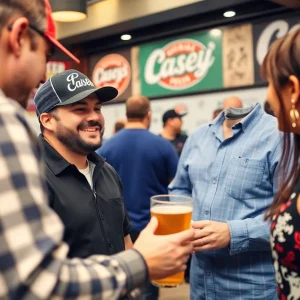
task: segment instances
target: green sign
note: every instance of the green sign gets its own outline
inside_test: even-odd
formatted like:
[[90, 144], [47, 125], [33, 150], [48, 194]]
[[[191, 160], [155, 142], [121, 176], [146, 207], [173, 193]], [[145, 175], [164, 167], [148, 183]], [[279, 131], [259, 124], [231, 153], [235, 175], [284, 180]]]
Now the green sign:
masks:
[[220, 31], [218, 36], [210, 34], [208, 31], [203, 33], [191, 34], [174, 39], [170, 39], [151, 44], [148, 44], [140, 47], [139, 55], [139, 59], [141, 82], [141, 94], [152, 97], [159, 96], [189, 93], [198, 91], [223, 88], [222, 61], [222, 53], [221, 49], [222, 43], [222, 35]]

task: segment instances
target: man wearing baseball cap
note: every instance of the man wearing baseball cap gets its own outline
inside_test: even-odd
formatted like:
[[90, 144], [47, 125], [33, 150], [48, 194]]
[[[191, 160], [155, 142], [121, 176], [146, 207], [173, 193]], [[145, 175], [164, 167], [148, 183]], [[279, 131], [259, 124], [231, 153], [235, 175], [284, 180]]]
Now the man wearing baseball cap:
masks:
[[69, 249], [68, 257], [79, 257], [83, 258], [96, 254], [110, 255], [132, 247], [132, 243], [129, 235], [130, 229], [129, 217], [123, 203], [122, 187], [118, 176], [114, 169], [102, 158], [94, 152], [100, 146], [104, 128], [104, 120], [101, 110], [101, 104], [117, 97], [118, 91], [112, 87], [104, 87], [96, 89], [91, 81], [83, 74], [75, 70], [69, 70], [52, 76], [37, 92], [34, 101], [42, 131], [39, 140], [43, 150], [42, 155], [46, 164], [46, 177], [48, 186], [50, 206], [57, 212], [65, 226], [64, 240], [69, 244]]
[[173, 145], [179, 157], [180, 157], [182, 150], [182, 149], [187, 138], [187, 135], [183, 134], [182, 131], [182, 117], [184, 117], [187, 113], [186, 109], [183, 109], [179, 106], [174, 109], [169, 110], [164, 113], [162, 119], [163, 125], [163, 129], [160, 135], [165, 139], [170, 141]]
[[[0, 299], [77, 299], [81, 298], [98, 299], [116, 299], [131, 290], [145, 283], [148, 279], [158, 279], [183, 270], [185, 267], [187, 254], [192, 250], [191, 240], [194, 234], [193, 229], [178, 234], [163, 237], [154, 235], [158, 220], [152, 219], [131, 250], [124, 251], [112, 256], [95, 256], [84, 259], [67, 259], [68, 247], [63, 241], [64, 227], [56, 213], [49, 208], [41, 162], [40, 153], [36, 138], [26, 120], [24, 112], [31, 90], [45, 81], [46, 63], [51, 55], [53, 47], [57, 47], [76, 61], [77, 59], [55, 40], [55, 25], [51, 17], [51, 11], [48, 1], [40, 0], [0, 0], [0, 133], [0, 241]], [[89, 82], [75, 83], [77, 89]], [[87, 137], [92, 141], [97, 140], [96, 132], [94, 137]], [[60, 101], [56, 102], [58, 106], [64, 99], [60, 94]], [[39, 107], [51, 108], [43, 105]]]

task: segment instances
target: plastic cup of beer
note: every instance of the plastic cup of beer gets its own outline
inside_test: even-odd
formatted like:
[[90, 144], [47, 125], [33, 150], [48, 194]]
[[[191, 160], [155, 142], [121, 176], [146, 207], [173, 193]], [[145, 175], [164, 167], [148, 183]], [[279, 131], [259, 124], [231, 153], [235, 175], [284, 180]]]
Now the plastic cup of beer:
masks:
[[[151, 216], [155, 216], [158, 220], [158, 227], [155, 233], [157, 235], [167, 235], [177, 233], [189, 229], [191, 225], [192, 212], [193, 206], [193, 201], [191, 197], [180, 195], [173, 195], [158, 195], [151, 197]], [[177, 287], [184, 282], [184, 272], [181, 272], [163, 279], [157, 280], [152, 281], [153, 284], [160, 287]]]

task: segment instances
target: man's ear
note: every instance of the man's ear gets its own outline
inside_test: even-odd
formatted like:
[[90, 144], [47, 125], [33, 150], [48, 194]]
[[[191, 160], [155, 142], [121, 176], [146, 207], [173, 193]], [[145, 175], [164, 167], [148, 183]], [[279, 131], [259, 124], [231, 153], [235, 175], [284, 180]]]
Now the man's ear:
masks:
[[29, 24], [28, 19], [24, 17], [20, 17], [12, 23], [9, 27], [9, 31], [8, 40], [9, 46], [14, 54], [18, 57], [21, 55], [22, 47], [24, 46], [26, 38], [28, 38], [27, 32], [28, 34]]
[[54, 131], [55, 129], [56, 124], [56, 120], [52, 114], [48, 113], [42, 113], [40, 116], [40, 122], [42, 126], [46, 129], [50, 131]]

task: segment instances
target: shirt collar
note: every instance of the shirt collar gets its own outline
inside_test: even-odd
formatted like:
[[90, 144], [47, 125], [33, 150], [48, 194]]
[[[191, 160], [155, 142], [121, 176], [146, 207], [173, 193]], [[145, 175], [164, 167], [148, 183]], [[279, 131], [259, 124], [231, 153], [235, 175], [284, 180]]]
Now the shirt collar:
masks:
[[[253, 104], [251, 112], [239, 122], [233, 126], [241, 126], [241, 127], [244, 133], [247, 127], [257, 119], [261, 117], [264, 112], [262, 107], [261, 104], [258, 103], [254, 105]], [[216, 133], [217, 129], [223, 124], [225, 118], [225, 114], [223, 110], [219, 115], [219, 116], [209, 123], [209, 125], [214, 133]]]
[[[56, 177], [58, 175], [72, 165], [51, 146], [45, 139], [42, 134], [40, 134], [38, 139], [41, 146], [43, 152], [43, 156], [47, 164]], [[101, 157], [94, 152], [91, 153], [86, 157], [91, 161], [97, 166], [98, 165], [103, 165], [105, 161], [105, 159]]]
[[214, 120], [209, 123], [209, 127], [211, 128], [213, 133], [216, 133], [217, 129], [222, 125], [225, 118], [224, 113], [224, 111], [222, 111]]

